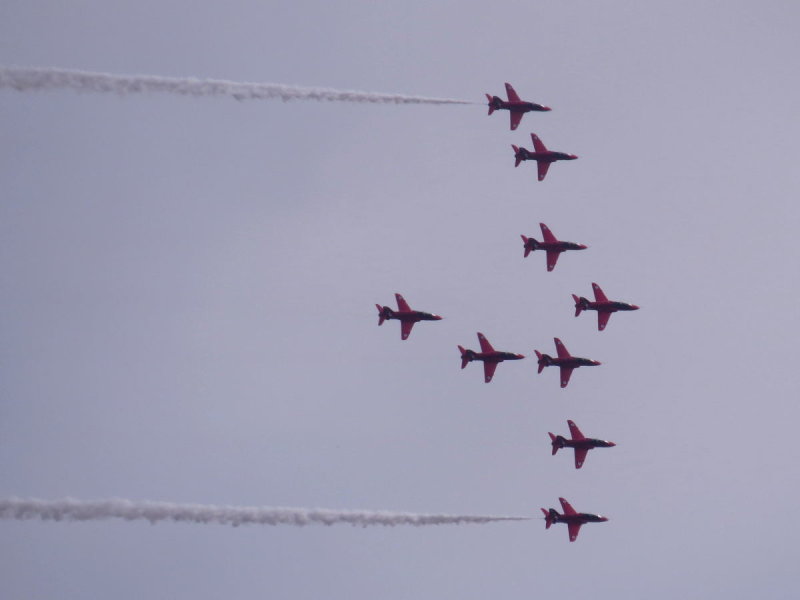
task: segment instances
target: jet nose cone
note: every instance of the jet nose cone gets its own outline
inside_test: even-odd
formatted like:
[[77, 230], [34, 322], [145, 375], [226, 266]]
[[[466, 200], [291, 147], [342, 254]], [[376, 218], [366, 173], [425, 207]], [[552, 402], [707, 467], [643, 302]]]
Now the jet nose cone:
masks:
[[634, 310], [639, 310], [640, 307], [637, 305], [631, 305], [631, 309]]
[[442, 316], [438, 315], [433, 315], [434, 320], [442, 320], [443, 318]]
[[587, 249], [588, 247], [587, 245], [583, 244], [579, 244], [579, 249]]
[[609, 447], [613, 447], [617, 445], [613, 442], [607, 442], [607, 443]]
[[573, 160], [578, 158], [578, 156], [573, 154], [568, 156], [571, 158], [569, 159], [573, 159]]
[[593, 366], [598, 366], [602, 364], [600, 361], [593, 360], [592, 363]]
[[514, 355], [519, 359], [524, 359], [525, 357], [525, 355], [519, 354]]
[[601, 522], [605, 522], [609, 520], [607, 517], [602, 516], [601, 515], [599, 519]]
[[542, 108], [543, 111], [551, 111], [552, 109], [550, 107], [544, 106]]

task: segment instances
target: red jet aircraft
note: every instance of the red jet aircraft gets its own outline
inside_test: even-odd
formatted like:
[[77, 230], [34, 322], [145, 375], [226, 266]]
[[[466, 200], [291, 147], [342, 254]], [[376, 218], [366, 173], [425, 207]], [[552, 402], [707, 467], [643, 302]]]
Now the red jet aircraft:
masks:
[[533, 238], [529, 238], [525, 235], [521, 235], [524, 245], [524, 257], [528, 256], [530, 252], [539, 249], [546, 251], [547, 259], [547, 270], [548, 272], [553, 270], [561, 253], [567, 250], [582, 250], [587, 248], [587, 245], [564, 241], [559, 241], [544, 223], [540, 223], [540, 226], [544, 240], [540, 242]]
[[441, 316], [425, 312], [412, 310], [408, 304], [401, 295], [396, 293], [395, 296], [399, 310], [396, 311], [387, 306], [383, 306], [376, 304], [379, 314], [379, 327], [385, 320], [398, 319], [401, 323], [401, 339], [406, 340], [410, 334], [414, 324], [420, 321], [425, 321], [442, 320]]
[[557, 352], [557, 359], [535, 350], [538, 360], [538, 373], [541, 373], [545, 367], [552, 366], [556, 366], [560, 367], [561, 387], [566, 388], [573, 370], [582, 366], [596, 366], [601, 364], [600, 362], [585, 358], [571, 356], [559, 338], [554, 338]]
[[465, 348], [459, 345], [458, 347], [461, 354], [461, 368], [464, 369], [468, 363], [476, 360], [483, 361], [484, 365], [485, 382], [489, 384], [494, 374], [498, 363], [508, 360], [516, 360], [523, 359], [525, 355], [506, 352], [496, 351], [482, 333], [478, 332], [477, 335], [480, 343], [481, 349], [480, 353]]
[[535, 151], [531, 152], [524, 148], [511, 144], [515, 154], [515, 168], [523, 161], [530, 160], [536, 160], [538, 168], [538, 181], [544, 180], [551, 163], [561, 160], [573, 160], [578, 158], [576, 155], [553, 151], [548, 150], [536, 134], [532, 133], [531, 136], [534, 146]]
[[619, 311], [629, 311], [638, 310], [639, 306], [618, 301], [610, 301], [603, 292], [599, 285], [592, 283], [595, 299], [593, 303], [586, 298], [572, 294], [575, 304], [575, 316], [577, 317], [584, 310], [595, 310], [598, 314], [598, 330], [603, 332], [610, 318], [611, 313]]
[[505, 83], [505, 86], [508, 98], [507, 102], [496, 96], [487, 95], [489, 109], [487, 114], [491, 115], [495, 110], [508, 110], [510, 114], [510, 128], [512, 131], [517, 129], [524, 113], [532, 111], [550, 111], [550, 108], [542, 105], [531, 102], [522, 101], [509, 83]]
[[548, 530], [553, 523], [567, 523], [570, 542], [574, 542], [577, 538], [582, 525], [591, 522], [603, 522], [608, 521], [608, 518], [603, 516], [589, 513], [577, 513], [565, 498], [559, 498], [564, 513], [560, 514], [554, 509], [550, 507], [549, 511], [541, 507], [541, 509], [545, 516], [546, 526]]
[[567, 421], [572, 439], [567, 439], [562, 436], [548, 432], [551, 439], [552, 449], [552, 455], [555, 455], [559, 449], [567, 447], [574, 448], [575, 468], [580, 469], [583, 464], [590, 449], [600, 447], [612, 447], [617, 444], [608, 441], [590, 438], [586, 438], [572, 420]]

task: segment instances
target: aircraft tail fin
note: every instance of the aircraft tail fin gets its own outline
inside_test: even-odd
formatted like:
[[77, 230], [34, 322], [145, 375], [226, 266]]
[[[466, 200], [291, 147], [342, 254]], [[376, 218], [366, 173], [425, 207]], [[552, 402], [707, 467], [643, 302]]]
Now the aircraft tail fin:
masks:
[[394, 313], [391, 308], [386, 306], [382, 306], [376, 303], [376, 308], [378, 309], [379, 315], [379, 321], [378, 326], [382, 325], [385, 320], [391, 317]]
[[490, 115], [494, 112], [495, 108], [494, 101], [493, 97], [489, 94], [485, 94], [489, 104], [488, 113], [488, 115]]
[[464, 347], [459, 345], [458, 348], [461, 354], [461, 369], [464, 369], [469, 362], [471, 361], [471, 357], [469, 356], [468, 352]]
[[546, 529], [549, 529], [552, 524], [553, 524], [553, 520], [550, 512], [543, 508], [541, 508], [541, 510], [544, 514]]
[[548, 432], [549, 437], [550, 436], [552, 444], [552, 455], [556, 455], [557, 452], [560, 447], [557, 443], [557, 437], [552, 433]]
[[524, 243], [525, 248], [525, 252], [524, 256], [527, 257], [531, 251], [534, 251], [540, 248], [539, 242], [534, 238], [528, 238], [527, 236], [521, 235]]
[[519, 147], [515, 145], [512, 144], [512, 149], [514, 150], [515, 154], [515, 168], [519, 166], [519, 165], [522, 161], [521, 157], [519, 155]]
[[543, 370], [546, 365], [546, 361], [545, 358], [548, 355], [544, 355], [537, 350], [535, 350], [535, 353], [537, 357], [538, 363], [538, 373], [542, 373]]
[[528, 244], [529, 239], [526, 235], [521, 235], [522, 241], [523, 239], [524, 249], [524, 257], [528, 257], [531, 251], [531, 249]]
[[584, 297], [579, 297], [573, 294], [573, 298], [575, 302], [575, 316], [577, 317], [583, 310], [587, 310], [589, 306], [589, 300]]
[[584, 308], [582, 302], [581, 303], [582, 298], [579, 298], [576, 294], [572, 294], [575, 304], [575, 317], [579, 316], [582, 311]]

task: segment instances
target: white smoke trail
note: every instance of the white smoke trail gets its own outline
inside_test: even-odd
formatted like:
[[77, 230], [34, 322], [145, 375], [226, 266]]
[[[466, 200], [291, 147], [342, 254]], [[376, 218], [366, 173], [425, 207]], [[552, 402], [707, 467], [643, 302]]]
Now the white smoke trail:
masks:
[[0, 519], [29, 520], [33, 519], [83, 521], [117, 518], [127, 520], [146, 520], [153, 524], [160, 521], [199, 523], [212, 523], [235, 526], [250, 524], [303, 526], [313, 524], [333, 525], [346, 524], [365, 527], [378, 525], [385, 526], [410, 525], [414, 526], [476, 524], [483, 524], [492, 522], [530, 520], [526, 517], [424, 514], [403, 513], [382, 511], [338, 511], [334, 510], [275, 507], [244, 507], [184, 504], [116, 499], [89, 501], [73, 499], [52, 500], [8, 498], [0, 500]]
[[79, 91], [122, 94], [161, 92], [189, 96], [229, 96], [238, 100], [257, 99], [264, 100], [279, 99], [284, 101], [305, 100], [401, 104], [473, 104], [462, 100], [340, 90], [324, 88], [309, 88], [280, 84], [235, 82], [231, 81], [187, 78], [176, 78], [140, 75], [121, 75], [52, 68], [0, 67], [0, 89], [9, 88], [21, 91], [67, 88]]

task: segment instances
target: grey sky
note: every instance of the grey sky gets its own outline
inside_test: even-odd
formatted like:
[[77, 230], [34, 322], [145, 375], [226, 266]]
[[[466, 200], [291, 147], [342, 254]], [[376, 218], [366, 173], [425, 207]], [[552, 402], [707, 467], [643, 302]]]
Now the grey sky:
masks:
[[[390, 106], [85, 94], [0, 92], [0, 336], [0, 496], [104, 498], [479, 514], [532, 514], [566, 496], [578, 510], [601, 512], [612, 520], [585, 526], [573, 545], [561, 525], [546, 531], [542, 522], [414, 529], [222, 527], [181, 524], [0, 522], [0, 596], [11, 598], [513, 598], [582, 593], [598, 598], [795, 598], [800, 579], [796, 568], [797, 424], [798, 254], [798, 11], [794, 2], [561, 2], [262, 3], [124, 2], [10, 2], [0, 5], [1, 64], [282, 83], [482, 100], [510, 80], [522, 97], [554, 107], [551, 113], [529, 114], [512, 134], [505, 112], [487, 117], [485, 106]], [[617, 448], [593, 451], [579, 472], [567, 454], [550, 457], [547, 431], [565, 434], [570, 417], [589, 435], [616, 441]], [[570, 293], [589, 294], [592, 280], [641, 311], [615, 315], [601, 334], [591, 313], [574, 319]], [[492, 384], [484, 384], [479, 364], [460, 371], [456, 344], [476, 348], [479, 330], [499, 349], [525, 353], [529, 359], [500, 365]], [[555, 335], [575, 354], [603, 361], [602, 367], [578, 370], [564, 391], [551, 369], [537, 376], [533, 348], [552, 352]], [[537, 237], [540, 220], [562, 238], [589, 244], [588, 251], [564, 255], [550, 274], [538, 252], [523, 260], [520, 233]], [[401, 342], [397, 322], [378, 328], [374, 303], [391, 304], [394, 292], [445, 320], [417, 325], [409, 341]], [[577, 153], [578, 161], [555, 164], [541, 184], [531, 163], [514, 170], [511, 143], [528, 145], [533, 130], [553, 149]]]

